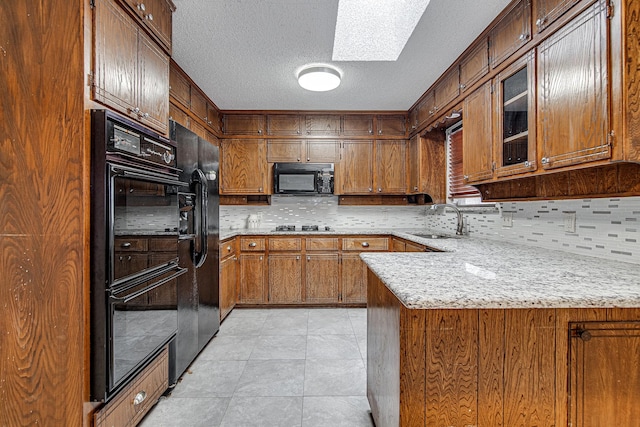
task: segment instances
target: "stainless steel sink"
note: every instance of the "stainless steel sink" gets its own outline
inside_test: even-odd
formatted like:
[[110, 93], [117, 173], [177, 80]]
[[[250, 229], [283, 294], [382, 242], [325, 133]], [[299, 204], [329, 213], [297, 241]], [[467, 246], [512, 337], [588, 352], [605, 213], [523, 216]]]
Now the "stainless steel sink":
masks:
[[410, 233], [411, 235], [422, 238], [433, 239], [443, 239], [456, 238], [460, 236], [444, 235], [439, 234], [423, 233]]

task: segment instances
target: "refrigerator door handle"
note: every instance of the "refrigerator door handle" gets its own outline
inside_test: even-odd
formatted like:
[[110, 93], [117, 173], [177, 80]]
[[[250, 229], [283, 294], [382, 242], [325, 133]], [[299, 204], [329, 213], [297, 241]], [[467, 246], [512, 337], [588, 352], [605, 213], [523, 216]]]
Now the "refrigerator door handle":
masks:
[[207, 258], [208, 250], [207, 240], [208, 226], [207, 221], [208, 199], [208, 182], [205, 175], [201, 169], [196, 169], [192, 175], [192, 182], [200, 184], [200, 214], [201, 218], [200, 223], [200, 229], [198, 233], [201, 243], [201, 252], [194, 254], [195, 267], [198, 268], [202, 266]]

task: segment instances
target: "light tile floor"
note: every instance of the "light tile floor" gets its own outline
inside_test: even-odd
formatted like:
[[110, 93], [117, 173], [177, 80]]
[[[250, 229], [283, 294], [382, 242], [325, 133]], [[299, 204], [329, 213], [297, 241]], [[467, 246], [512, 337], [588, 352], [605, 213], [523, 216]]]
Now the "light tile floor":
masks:
[[373, 426], [366, 396], [366, 309], [328, 308], [292, 308], [288, 309], [235, 309], [222, 324], [219, 332], [193, 363], [168, 397], [163, 397], [142, 422], [141, 427], [175, 426], [184, 427], [235, 427], [252, 426], [295, 427], [348, 427]]

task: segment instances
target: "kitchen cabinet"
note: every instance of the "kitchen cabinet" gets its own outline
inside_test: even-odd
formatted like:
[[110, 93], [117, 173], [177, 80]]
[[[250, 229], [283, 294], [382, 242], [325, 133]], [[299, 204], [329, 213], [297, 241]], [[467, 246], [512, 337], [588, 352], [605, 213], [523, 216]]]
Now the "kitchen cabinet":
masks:
[[463, 57], [460, 63], [460, 88], [462, 92], [464, 92], [469, 89], [484, 76], [488, 74], [489, 70], [488, 37], [483, 37], [473, 45]]
[[266, 119], [267, 123], [267, 135], [284, 136], [293, 136], [302, 134], [302, 116], [295, 114], [276, 114], [274, 115], [267, 115]]
[[175, 10], [174, 4], [169, 0], [124, 0], [133, 12], [139, 17], [140, 21], [150, 32], [158, 42], [166, 51], [170, 56], [172, 49], [172, 14]]
[[589, 7], [569, 23], [541, 43], [538, 48], [538, 77], [539, 81], [538, 102], [538, 134], [542, 168], [546, 170], [581, 164], [610, 158], [612, 146], [608, 111], [610, 74], [608, 63], [608, 24], [607, 1], [599, 0]]
[[306, 140], [305, 147], [306, 159], [307, 162], [318, 163], [335, 163], [339, 161], [339, 145], [338, 141], [332, 140]]
[[393, 252], [424, 252], [428, 251], [426, 246], [415, 243], [404, 239], [393, 237], [391, 242]]
[[376, 118], [376, 126], [377, 130], [376, 134], [380, 137], [384, 137], [395, 136], [402, 137], [406, 136], [407, 127], [406, 126], [407, 119], [405, 115], [377, 115]]
[[165, 136], [168, 132], [169, 92], [169, 57], [137, 24], [129, 15], [112, 0], [96, 0], [94, 11], [95, 33], [93, 50], [94, 54], [92, 95], [93, 99], [118, 111], [156, 130]]
[[267, 163], [282, 162], [300, 162], [323, 163], [335, 163], [338, 159], [338, 145], [337, 141], [325, 140], [292, 140], [288, 139], [284, 140], [270, 139], [267, 142]]
[[233, 309], [238, 299], [237, 279], [238, 261], [237, 253], [235, 248], [236, 244], [236, 240], [233, 239], [220, 242], [220, 267], [219, 272], [220, 293], [219, 297], [220, 313], [221, 322]]
[[186, 76], [175, 68], [172, 63], [170, 66], [170, 96], [178, 102], [188, 109], [191, 107], [191, 86]]
[[532, 51], [497, 75], [494, 82], [495, 149], [496, 176], [500, 177], [518, 174], [536, 170], [536, 126], [535, 103], [535, 73], [534, 52]]
[[490, 179], [493, 175], [493, 155], [491, 93], [491, 82], [488, 81], [465, 98], [464, 103], [463, 162], [464, 181], [470, 183]]
[[520, 0], [512, 5], [511, 8], [492, 29], [489, 36], [490, 42], [490, 65], [494, 69], [521, 47], [531, 40], [531, 4], [530, 0]]
[[369, 136], [373, 134], [373, 116], [369, 115], [344, 115], [342, 118], [342, 127], [341, 134], [347, 136]]
[[265, 120], [264, 115], [258, 114], [225, 114], [223, 117], [223, 132], [228, 135], [263, 135], [265, 127]]
[[422, 98], [410, 112], [410, 120], [411, 130], [417, 130], [425, 126], [429, 121], [432, 117], [433, 113], [433, 107], [435, 100], [435, 95], [433, 89], [430, 89], [424, 94]]
[[585, 322], [570, 324], [569, 393], [570, 425], [579, 426], [631, 426], [636, 424], [640, 416], [640, 408], [637, 404], [640, 393], [640, 373], [638, 356], [640, 352], [640, 325], [636, 322]]
[[362, 237], [348, 237], [342, 239], [342, 252], [341, 256], [342, 270], [341, 274], [342, 290], [342, 301], [345, 303], [366, 303], [367, 299], [367, 269], [366, 264], [360, 259], [359, 253], [366, 251], [386, 251], [390, 249], [389, 238], [385, 237], [364, 236]]
[[240, 268], [238, 294], [238, 303], [249, 304], [263, 304], [267, 302], [265, 288], [266, 266], [265, 253], [249, 253], [241, 252], [239, 263]]
[[439, 80], [434, 87], [434, 92], [433, 105], [430, 111], [430, 115], [437, 116], [449, 104], [459, 96], [460, 92], [459, 70], [459, 66], [454, 66], [447, 71]]
[[190, 107], [190, 111], [198, 118], [206, 123], [207, 121], [207, 99], [205, 95], [199, 91], [194, 88], [191, 92]]
[[312, 303], [339, 303], [339, 293], [338, 289], [339, 283], [339, 253], [319, 253], [307, 252], [306, 256], [305, 271], [305, 302]]
[[579, 0], [537, 0], [532, 3], [533, 11], [532, 15], [535, 22], [535, 27], [537, 32], [541, 32], [551, 24], [558, 18], [563, 15], [566, 11], [579, 2]]
[[169, 105], [169, 119], [174, 121], [189, 129], [190, 129], [191, 125], [191, 120], [190, 116], [172, 102]]
[[269, 292], [268, 296], [270, 304], [289, 304], [302, 302], [302, 266], [301, 255], [297, 253], [292, 254], [284, 253], [270, 254], [268, 260], [268, 280]]
[[376, 160], [374, 167], [374, 183], [377, 193], [382, 194], [406, 194], [406, 171], [405, 167], [406, 161], [406, 140], [375, 140]]
[[373, 192], [373, 172], [374, 168], [373, 145], [373, 141], [369, 140], [348, 140], [341, 143], [342, 147], [341, 158], [339, 169], [339, 174], [336, 178], [339, 182], [340, 194], [368, 194]]
[[325, 136], [340, 135], [340, 124], [341, 120], [339, 115], [323, 114], [313, 114], [305, 116], [305, 133], [308, 135]]
[[270, 187], [268, 184], [268, 174], [265, 154], [266, 148], [266, 144], [264, 140], [260, 139], [223, 139], [220, 144], [221, 148], [221, 161], [220, 170], [221, 178], [220, 193], [225, 195], [242, 194], [270, 194]]
[[407, 194], [429, 194], [433, 203], [444, 203], [446, 200], [446, 169], [437, 165], [444, 165], [446, 161], [446, 137], [444, 131], [435, 129], [422, 135], [415, 135], [408, 141], [408, 185]]

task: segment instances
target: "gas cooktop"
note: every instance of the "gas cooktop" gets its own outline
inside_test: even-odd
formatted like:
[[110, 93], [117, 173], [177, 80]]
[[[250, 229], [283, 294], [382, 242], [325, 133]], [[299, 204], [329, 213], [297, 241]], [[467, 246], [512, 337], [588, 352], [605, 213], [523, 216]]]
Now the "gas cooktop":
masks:
[[[275, 231], [285, 231], [290, 232], [297, 231], [297, 227], [294, 225], [280, 225], [276, 226]], [[320, 227], [317, 225], [303, 225], [300, 227], [300, 231], [320, 231]], [[330, 231], [331, 229], [330, 227], [326, 226], [321, 230], [326, 231]]]

